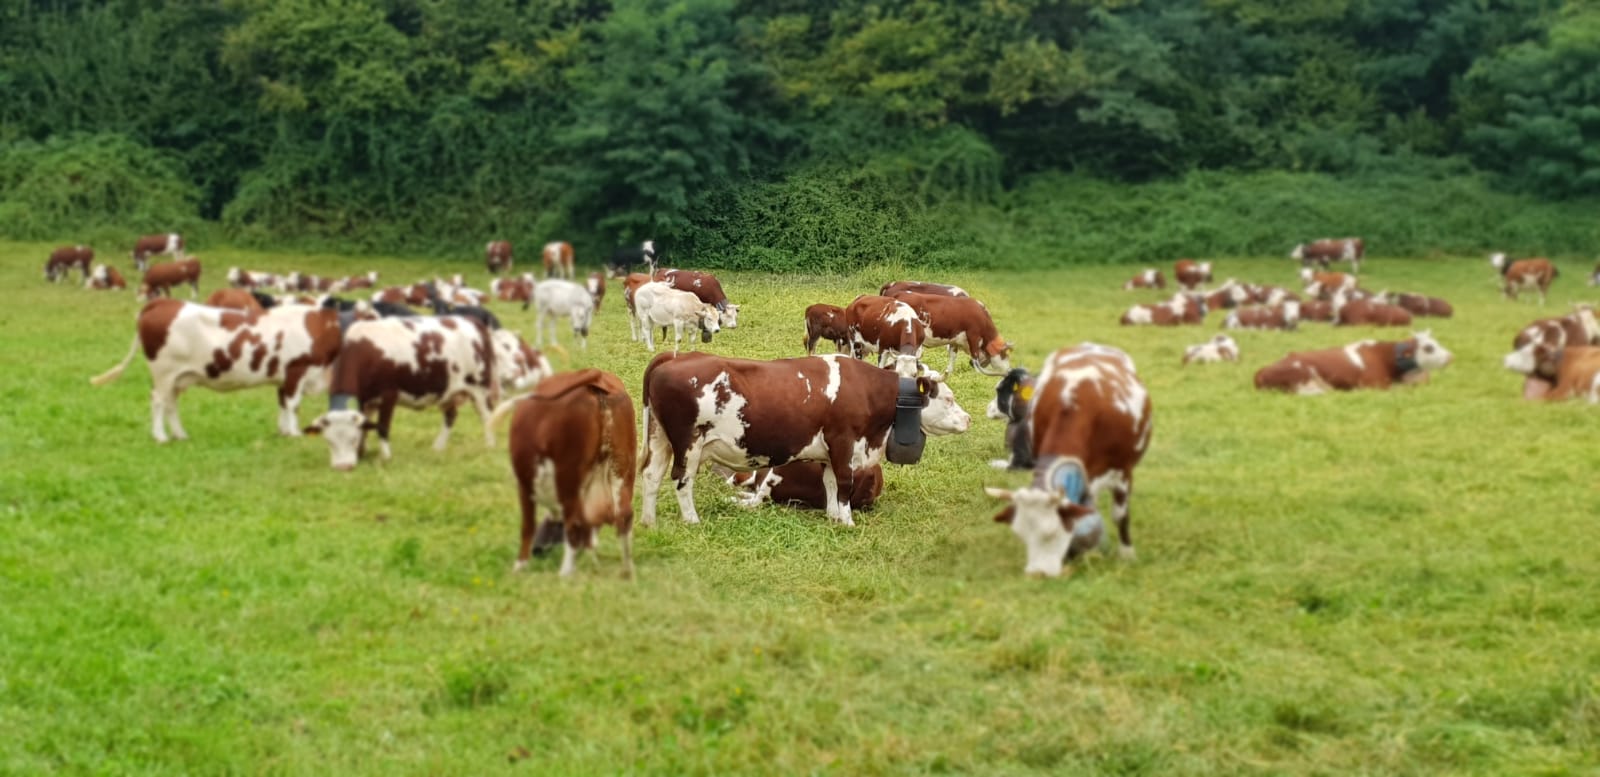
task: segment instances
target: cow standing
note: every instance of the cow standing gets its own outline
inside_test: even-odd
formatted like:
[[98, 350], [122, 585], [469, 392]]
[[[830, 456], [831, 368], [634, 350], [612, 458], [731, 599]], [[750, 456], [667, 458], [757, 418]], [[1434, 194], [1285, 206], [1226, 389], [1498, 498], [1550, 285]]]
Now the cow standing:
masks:
[[704, 302], [693, 293], [677, 290], [662, 282], [652, 282], [640, 286], [633, 295], [637, 318], [648, 350], [654, 352], [653, 330], [656, 326], [672, 328], [674, 333], [673, 354], [678, 353], [682, 341], [685, 324], [696, 323], [703, 342], [710, 342], [714, 334], [720, 330], [719, 315], [715, 306]]
[[74, 267], [80, 270], [84, 281], [89, 281], [94, 255], [93, 248], [83, 245], [57, 247], [52, 251], [44, 267], [44, 277], [49, 282], [54, 283], [66, 277]]
[[544, 342], [544, 330], [548, 326], [551, 344], [559, 347], [556, 335], [557, 321], [560, 317], [566, 317], [570, 322], [573, 333], [583, 349], [587, 349], [587, 339], [592, 323], [594, 311], [594, 300], [586, 288], [570, 281], [560, 280], [547, 280], [536, 285], [532, 300], [535, 308], [535, 344], [542, 347]]
[[185, 248], [183, 237], [177, 233], [149, 235], [139, 237], [131, 253], [136, 271], [144, 272], [147, 268], [150, 257], [163, 254], [171, 256], [175, 260], [182, 260]]
[[986, 409], [986, 417], [1007, 422], [1004, 434], [1005, 447], [1010, 453], [1010, 459], [991, 460], [991, 466], [1000, 469], [1030, 469], [1034, 463], [1031, 431], [1028, 421], [1029, 410], [1035, 389], [1035, 379], [1023, 368], [1012, 368], [995, 386], [995, 396]]
[[993, 520], [1009, 525], [1027, 548], [1026, 575], [1052, 577], [1060, 576], [1065, 561], [1098, 545], [1102, 527], [1095, 499], [1096, 492], [1111, 489], [1122, 558], [1135, 557], [1130, 531], [1131, 519], [1129, 505], [1133, 488], [1132, 472], [1148, 449], [1152, 428], [1152, 404], [1130, 357], [1119, 349], [1088, 343], [1054, 352], [1041, 370], [1030, 414], [1035, 461], [1031, 485], [1015, 491], [986, 487], [986, 494], [1010, 502]]
[[545, 244], [542, 250], [542, 259], [545, 277], [549, 278], [553, 277], [571, 280], [575, 279], [574, 251], [570, 243], [563, 241], [553, 241]]
[[820, 340], [828, 340], [834, 344], [837, 352], [843, 352], [847, 350], [850, 337], [843, 308], [823, 303], [807, 306], [804, 315], [806, 334], [804, 341], [807, 355], [814, 355], [816, 343]]
[[1254, 378], [1255, 388], [1263, 390], [1277, 390], [1304, 395], [1321, 394], [1331, 390], [1347, 391], [1361, 388], [1386, 389], [1396, 383], [1418, 383], [1426, 381], [1430, 373], [1448, 365], [1453, 356], [1425, 330], [1406, 340], [1381, 342], [1372, 340], [1359, 341], [1344, 347], [1292, 353], [1258, 371]]
[[237, 288], [228, 288], [215, 290], [206, 300], [204, 304], [211, 307], [228, 308], [262, 313], [268, 308], [250, 291]]
[[957, 297], [970, 297], [969, 293], [961, 287], [953, 285], [919, 281], [894, 281], [883, 285], [880, 289], [879, 296], [892, 297], [902, 293], [911, 293]]
[[623, 278], [633, 272], [634, 266], [642, 264], [646, 267], [645, 274], [649, 276], [654, 274], [657, 260], [657, 253], [655, 245], [652, 240], [647, 240], [638, 246], [617, 248], [606, 262], [607, 273], [613, 278]]
[[860, 295], [846, 307], [846, 326], [849, 333], [853, 357], [864, 359], [868, 353], [877, 353], [880, 367], [890, 354], [907, 355], [920, 358], [927, 333], [927, 324], [910, 305], [897, 299], [872, 295]]
[[924, 347], [946, 346], [949, 354], [946, 374], [954, 372], [957, 347], [965, 351], [973, 368], [983, 374], [993, 376], [1003, 375], [1011, 369], [1010, 358], [1013, 347], [1000, 335], [986, 307], [972, 298], [932, 295], [903, 292], [893, 297], [908, 304], [926, 324], [926, 335], [923, 342]]
[[729, 329], [737, 328], [740, 306], [729, 302], [718, 279], [709, 273], [675, 269], [654, 272], [651, 277], [655, 281], [663, 282], [678, 290], [692, 293], [703, 302], [714, 305], [718, 311], [720, 326]]
[[485, 249], [485, 259], [488, 272], [492, 275], [498, 275], [503, 272], [510, 273], [514, 267], [513, 244], [509, 241], [501, 240], [487, 242]]
[[141, 302], [147, 301], [157, 296], [170, 296], [171, 287], [182, 284], [188, 284], [191, 288], [191, 300], [198, 297], [198, 285], [201, 274], [201, 266], [198, 259], [189, 258], [176, 261], [156, 264], [152, 266], [145, 272], [137, 298]]
[[1500, 273], [1502, 279], [1501, 286], [1504, 297], [1515, 300], [1520, 291], [1529, 289], [1538, 291], [1541, 306], [1546, 303], [1548, 289], [1555, 278], [1559, 277], [1559, 272], [1552, 262], [1542, 257], [1520, 259], [1509, 262], [1505, 253], [1495, 253], [1490, 258], [1491, 265]]
[[1191, 259], [1179, 259], [1174, 266], [1174, 278], [1181, 288], [1187, 291], [1195, 291], [1201, 284], [1213, 282], [1212, 262], [1197, 262]]

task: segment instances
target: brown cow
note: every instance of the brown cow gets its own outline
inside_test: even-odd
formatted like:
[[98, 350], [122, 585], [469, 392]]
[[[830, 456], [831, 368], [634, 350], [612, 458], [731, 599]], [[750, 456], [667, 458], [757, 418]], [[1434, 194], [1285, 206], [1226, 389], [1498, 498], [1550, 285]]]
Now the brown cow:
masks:
[[535, 284], [532, 274], [528, 273], [519, 278], [496, 278], [491, 281], [488, 292], [499, 301], [510, 302], [523, 302], [525, 308], [531, 300]]
[[1198, 324], [1203, 322], [1208, 309], [1203, 299], [1197, 295], [1179, 293], [1165, 303], [1153, 305], [1135, 305], [1124, 313], [1120, 320], [1121, 325], [1141, 325], [1174, 326], [1186, 324]]
[[184, 256], [184, 242], [182, 236], [177, 233], [141, 236], [136, 242], [131, 254], [136, 269], [142, 272], [146, 270], [150, 257], [163, 254], [171, 256], [175, 260], [181, 260]]
[[138, 293], [137, 299], [142, 302], [157, 296], [170, 296], [171, 287], [185, 283], [191, 286], [191, 298], [197, 298], [201, 267], [199, 259], [189, 258], [176, 261], [154, 264], [146, 271]]
[[634, 292], [643, 285], [652, 282], [650, 273], [629, 273], [624, 278], [623, 299], [627, 309], [630, 326], [630, 335], [633, 340], [638, 341], [642, 336], [637, 327], [637, 308], [634, 297]]
[[1426, 316], [1448, 318], [1453, 316], [1453, 307], [1445, 300], [1424, 295], [1400, 292], [1402, 293], [1385, 293], [1377, 295], [1376, 300], [1390, 304], [1394, 304], [1406, 310], [1416, 316]]
[[1123, 284], [1122, 289], [1126, 291], [1138, 289], [1164, 289], [1166, 284], [1163, 274], [1157, 269], [1145, 269]]
[[542, 252], [543, 265], [546, 278], [555, 277], [570, 280], [575, 279], [574, 252], [570, 243], [562, 241], [555, 241], [544, 244]]
[[[1567, 316], [1537, 320], [1520, 330], [1513, 341], [1513, 353], [1505, 358], [1507, 369], [1517, 369], [1525, 373], [1533, 373], [1548, 355], [1570, 347], [1587, 346], [1600, 346], [1600, 324], [1592, 307], [1583, 305]], [[1540, 368], [1540, 375], [1549, 382], [1556, 378], [1553, 370]], [[1517, 365], [1527, 365], [1520, 369]]]
[[714, 305], [717, 309], [719, 317], [719, 325], [724, 328], [736, 328], [740, 306], [729, 302], [717, 278], [709, 273], [675, 269], [655, 270], [651, 277], [656, 281], [663, 282], [678, 290], [693, 293], [703, 302]]
[[532, 553], [544, 550], [534, 547], [535, 536], [546, 537], [552, 533], [538, 526], [537, 513], [539, 506], [558, 516], [544, 521], [564, 528], [565, 547], [560, 576], [572, 576], [579, 553], [594, 546], [594, 537], [600, 527], [611, 525], [616, 530], [622, 557], [622, 575], [626, 580], [634, 575], [631, 547], [636, 447], [635, 412], [624, 384], [615, 375], [591, 368], [546, 378], [531, 396], [499, 407], [490, 424], [515, 407], [508, 446], [522, 520], [520, 543], [514, 571], [524, 570]]
[[1031, 485], [1015, 491], [986, 487], [986, 494], [1010, 502], [993, 520], [1009, 525], [1027, 549], [1026, 575], [1053, 577], [1061, 575], [1064, 562], [1098, 545], [1103, 524], [1096, 506], [1095, 491], [1111, 489], [1122, 558], [1131, 559], [1136, 554], [1131, 540], [1129, 504], [1133, 487], [1132, 473], [1149, 446], [1152, 428], [1152, 404], [1130, 357], [1119, 349], [1088, 343], [1058, 350], [1047, 359], [1038, 379], [1031, 412], [1034, 465]]
[[1193, 291], [1203, 283], [1212, 283], [1212, 262], [1197, 262], [1191, 259], [1179, 259], [1174, 266], [1174, 276], [1176, 281], [1184, 290]]
[[1251, 301], [1255, 298], [1249, 287], [1238, 283], [1230, 277], [1219, 287], [1203, 297], [1205, 303], [1208, 310], [1232, 309]]
[[54, 283], [67, 276], [75, 266], [79, 269], [85, 282], [89, 280], [94, 254], [93, 248], [83, 245], [57, 247], [52, 251], [44, 267], [44, 276], [47, 281]]
[[513, 268], [513, 246], [510, 241], [499, 240], [487, 242], [485, 250], [486, 266], [491, 275], [497, 275], [503, 272], [510, 272]]
[[1299, 320], [1301, 303], [1291, 301], [1275, 307], [1257, 306], [1240, 308], [1230, 312], [1224, 321], [1222, 327], [1228, 329], [1271, 329], [1289, 331], [1296, 331]]
[[1300, 303], [1300, 320], [1305, 321], [1312, 321], [1330, 323], [1335, 320], [1335, 310], [1332, 302], [1324, 300], [1308, 300]]
[[1290, 301], [1301, 302], [1301, 296], [1285, 288], [1268, 284], [1247, 284], [1243, 287], [1249, 295], [1249, 302], [1271, 306], [1275, 306]]
[[[733, 498], [734, 504], [748, 508], [756, 507], [769, 499], [775, 504], [819, 510], [827, 510], [827, 496], [824, 484], [825, 465], [819, 462], [807, 461], [794, 461], [775, 468], [764, 468], [749, 472], [732, 472], [722, 468], [720, 473], [730, 485], [745, 492], [743, 496]], [[882, 492], [884, 480], [881, 465], [876, 464], [869, 467], [853, 470], [853, 487], [849, 501], [852, 510], [870, 510]]]
[[1490, 257], [1491, 264], [1502, 276], [1502, 291], [1505, 298], [1516, 299], [1520, 291], [1526, 289], [1538, 290], [1541, 305], [1545, 304], [1549, 287], [1555, 278], [1559, 276], [1559, 271], [1549, 260], [1541, 257], [1520, 259], [1509, 261], [1504, 253], [1496, 253]]
[[423, 306], [427, 305], [435, 295], [427, 283], [418, 283], [407, 286], [392, 286], [373, 293], [370, 300], [374, 303], [385, 303], [393, 305], [400, 305]]
[[380, 274], [376, 271], [370, 271], [364, 275], [353, 275], [333, 281], [330, 290], [335, 293], [339, 293], [375, 287]]
[[946, 346], [949, 354], [947, 374], [954, 371], [957, 347], [964, 349], [974, 370], [986, 375], [1001, 376], [1011, 369], [1010, 357], [1013, 347], [1000, 335], [987, 309], [979, 302], [971, 298], [901, 292], [894, 297], [910, 305], [927, 326], [923, 347]]
[[1600, 403], [1600, 347], [1580, 345], [1552, 348], [1540, 342], [1532, 350], [1516, 350], [1504, 358], [1504, 367], [1525, 375], [1523, 395], [1525, 399], [1561, 400], [1575, 398], [1586, 398], [1591, 403]]
[[961, 287], [952, 285], [918, 281], [895, 281], [884, 284], [880, 289], [879, 296], [892, 297], [902, 293], [912, 293], [958, 297], [969, 297], [969, 293]]
[[1290, 353], [1286, 357], [1259, 370], [1254, 377], [1255, 388], [1263, 390], [1277, 390], [1300, 394], [1320, 394], [1330, 390], [1351, 390], [1359, 388], [1385, 389], [1396, 383], [1416, 383], [1426, 381], [1429, 373], [1447, 366], [1453, 357], [1426, 330], [1403, 341], [1361, 341], [1339, 348]]
[[212, 307], [227, 308], [250, 311], [260, 314], [266, 309], [254, 295], [249, 291], [237, 288], [228, 288], [215, 290], [206, 300], [204, 304]]
[[594, 310], [598, 311], [601, 307], [602, 302], [606, 292], [606, 277], [604, 273], [596, 271], [590, 273], [587, 279], [586, 287], [594, 301]]
[[814, 355], [816, 343], [820, 340], [827, 340], [834, 343], [837, 352], [844, 352], [850, 340], [850, 336], [846, 322], [844, 309], [833, 305], [819, 303], [808, 306], [805, 311], [805, 321], [806, 335], [804, 341], [807, 355]]
[[1348, 295], [1356, 290], [1358, 284], [1356, 277], [1349, 274], [1337, 272], [1315, 272], [1308, 268], [1304, 268], [1301, 272], [1301, 277], [1306, 295], [1313, 298], [1330, 300], [1342, 291]]
[[1307, 243], [1298, 244], [1290, 254], [1290, 258], [1299, 260], [1305, 269], [1315, 262], [1325, 270], [1333, 260], [1345, 260], [1351, 263], [1353, 273], [1359, 273], [1359, 267], [1364, 255], [1364, 241], [1360, 238], [1329, 239], [1325, 238]]
[[84, 284], [86, 288], [99, 290], [110, 289], [126, 289], [126, 283], [120, 272], [113, 267], [103, 264], [97, 264], [89, 277]]
[[1334, 326], [1408, 326], [1412, 324], [1412, 315], [1401, 307], [1376, 302], [1366, 299], [1347, 300], [1342, 293], [1333, 300]]
[[845, 323], [849, 333], [853, 357], [864, 359], [868, 353], [877, 353], [880, 367], [890, 354], [909, 355], [920, 359], [927, 333], [927, 324], [910, 305], [898, 299], [874, 295], [861, 295], [851, 302], [845, 309]]

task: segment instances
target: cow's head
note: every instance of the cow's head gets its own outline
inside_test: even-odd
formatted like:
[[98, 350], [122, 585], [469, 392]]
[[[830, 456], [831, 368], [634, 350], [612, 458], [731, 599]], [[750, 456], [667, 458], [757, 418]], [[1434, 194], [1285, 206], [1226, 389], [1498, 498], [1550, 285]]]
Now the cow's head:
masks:
[[723, 303], [719, 310], [721, 326], [728, 329], [737, 328], [737, 322], [740, 305], [731, 303]]
[[929, 436], [938, 436], [963, 433], [970, 428], [971, 416], [959, 406], [953, 390], [938, 373], [930, 370], [923, 376], [917, 378], [919, 392], [927, 399], [921, 412], [920, 427]]
[[1506, 264], [1507, 257], [1505, 253], [1494, 253], [1489, 258], [1490, 263], [1493, 268], [1499, 271], [1504, 271]]
[[136, 295], [136, 300], [141, 303], [149, 301], [153, 295], [153, 287], [148, 283], [141, 283], [138, 291]]
[[1021, 420], [1026, 414], [1027, 408], [1032, 398], [1033, 382], [1027, 370], [1023, 368], [1013, 368], [995, 385], [995, 397], [986, 409], [986, 417], [994, 420], [1013, 421]]
[[1283, 316], [1285, 325], [1291, 327], [1296, 326], [1300, 318], [1300, 303], [1297, 301], [1289, 301], [1282, 304]]
[[1403, 342], [1401, 346], [1410, 346], [1410, 353], [1407, 358], [1414, 360], [1418, 368], [1425, 373], [1441, 369], [1451, 362], [1453, 355], [1440, 344], [1431, 334], [1431, 329], [1414, 333], [1411, 339]]
[[715, 305], [710, 303], [703, 303], [697, 313], [702, 344], [712, 342], [712, 336], [721, 330], [720, 313]]
[[330, 410], [303, 429], [306, 435], [321, 435], [329, 444], [332, 469], [349, 472], [357, 465], [366, 430], [377, 428], [358, 410]]
[[1300, 244], [1297, 244], [1292, 250], [1289, 256], [1292, 260], [1304, 260], [1304, 243]]
[[1013, 350], [1013, 345], [1006, 342], [1003, 337], [997, 336], [995, 340], [988, 342], [979, 353], [978, 357], [969, 360], [975, 370], [985, 375], [994, 376], [1004, 375], [1011, 370], [1010, 357]]
[[1008, 505], [994, 517], [994, 521], [1009, 525], [1014, 534], [1024, 543], [1027, 555], [1025, 573], [1030, 576], [1057, 577], [1061, 574], [1064, 562], [1074, 542], [1074, 535], [1081, 531], [1086, 534], [1100, 523], [1093, 509], [1073, 502], [1049, 489], [1029, 487], [1011, 491], [987, 486], [984, 490], [989, 496], [1007, 501]]

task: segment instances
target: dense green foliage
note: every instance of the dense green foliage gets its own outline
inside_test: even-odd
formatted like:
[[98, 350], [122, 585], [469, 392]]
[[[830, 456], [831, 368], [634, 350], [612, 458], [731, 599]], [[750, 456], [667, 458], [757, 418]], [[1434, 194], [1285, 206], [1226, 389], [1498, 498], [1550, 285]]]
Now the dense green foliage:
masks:
[[[703, 264], [816, 267], [863, 258], [925, 260], [974, 253], [996, 208], [1013, 220], [1045, 218], [1050, 209], [1018, 213], [1012, 195], [1040, 176], [1078, 201], [1104, 196], [1103, 181], [1191, 186], [1217, 172], [1327, 174], [1368, 187], [1371, 174], [1443, 169], [1460, 178], [1443, 188], [1522, 193], [1506, 211], [1542, 209], [1541, 201], [1600, 195], [1600, 11], [1584, 0], [1011, 0], [977, 3], [954, 0], [552, 0], [532, 4], [510, 0], [236, 0], [214, 3], [0, 0], [0, 165], [57, 192], [67, 188], [33, 144], [73, 157], [147, 149], [193, 190], [176, 210], [166, 193], [134, 211], [172, 226], [203, 217], [240, 242], [461, 251], [495, 235], [529, 243], [565, 236], [585, 255], [649, 236]], [[7, 191], [6, 234], [76, 233], [84, 223], [141, 221], [88, 203]], [[1263, 247], [1276, 252], [1297, 237], [1365, 230], [1369, 219], [1289, 221]], [[1378, 251], [1454, 248], [1397, 241], [1423, 211], [1385, 208], [1393, 222], [1366, 233]], [[1489, 229], [1447, 233], [1482, 250], [1504, 231], [1475, 214], [1466, 221]], [[1507, 250], [1564, 250], [1578, 241], [1561, 235]], [[1182, 244], [1196, 254], [1236, 250], [1230, 240]], [[1284, 179], [1283, 192], [1323, 186], [1324, 178]], [[1069, 242], [1042, 247], [1064, 260], [1084, 260]]]

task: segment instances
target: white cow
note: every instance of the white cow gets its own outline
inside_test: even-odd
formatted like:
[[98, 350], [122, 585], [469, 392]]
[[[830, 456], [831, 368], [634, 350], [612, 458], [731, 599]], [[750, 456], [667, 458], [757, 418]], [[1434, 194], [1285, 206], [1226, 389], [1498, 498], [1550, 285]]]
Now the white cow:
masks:
[[594, 299], [584, 286], [566, 280], [554, 279], [540, 282], [534, 289], [533, 302], [536, 310], [535, 325], [535, 345], [543, 347], [543, 331], [548, 322], [550, 330], [551, 345], [557, 345], [555, 318], [562, 316], [569, 317], [574, 334], [583, 349], [587, 349], [587, 340], [594, 313]]
[[648, 350], [654, 351], [652, 331], [654, 327], [672, 327], [674, 331], [674, 344], [673, 353], [677, 353], [681, 344], [684, 324], [695, 321], [704, 339], [709, 341], [711, 335], [720, 331], [719, 312], [715, 305], [703, 302], [693, 293], [675, 289], [663, 282], [651, 282], [641, 286], [633, 293], [636, 314]]

